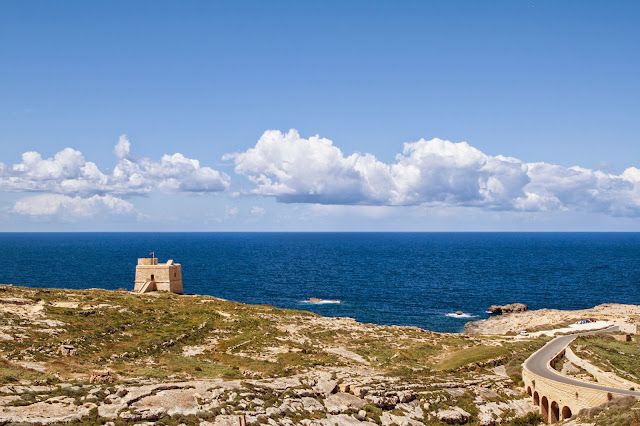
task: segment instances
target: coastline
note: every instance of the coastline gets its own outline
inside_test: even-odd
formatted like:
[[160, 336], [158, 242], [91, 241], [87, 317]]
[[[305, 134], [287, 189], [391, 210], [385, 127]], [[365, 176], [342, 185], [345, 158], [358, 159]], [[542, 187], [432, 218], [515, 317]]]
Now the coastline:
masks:
[[[522, 390], [521, 363], [550, 339], [546, 337], [440, 333], [414, 327], [365, 324], [350, 318], [323, 317], [307, 311], [281, 309], [266, 305], [249, 305], [208, 296], [156, 292], [136, 294], [123, 290], [64, 290], [0, 285], [0, 422], [43, 424], [74, 421], [92, 424], [115, 422], [122, 424], [162, 420], [167, 424], [181, 423], [208, 426], [237, 425], [240, 417], [257, 425], [296, 424], [323, 426], [338, 424], [349, 425], [459, 423], [493, 424], [498, 420], [535, 419], [537, 408]], [[499, 324], [494, 331], [523, 314], [507, 314], [485, 321]], [[523, 313], [546, 318], [546, 310]]]
[[[577, 321], [589, 318], [601, 321], [608, 321], [612, 324], [620, 325], [626, 319], [631, 319], [640, 323], [640, 305], [617, 303], [603, 303], [588, 309], [552, 309], [546, 308], [491, 315], [489, 318], [467, 321], [462, 330], [458, 332], [440, 331], [412, 325], [386, 324], [371, 322], [362, 322], [352, 317], [346, 316], [327, 316], [305, 309], [305, 306], [322, 305], [336, 305], [343, 304], [341, 300], [321, 299], [313, 297], [300, 301], [300, 308], [281, 308], [262, 303], [246, 303], [204, 294], [187, 293], [179, 296], [198, 298], [209, 298], [231, 303], [250, 306], [267, 306], [285, 311], [289, 310], [306, 312], [328, 319], [343, 319], [367, 325], [383, 327], [416, 329], [439, 334], [468, 335], [486, 335], [507, 336], [517, 334], [521, 331], [536, 333], [542, 331], [565, 328]], [[0, 288], [5, 287], [21, 288], [37, 291], [50, 291], [77, 292], [90, 291], [127, 293], [134, 294], [128, 289], [108, 289], [96, 287], [83, 289], [48, 287], [34, 287], [0, 283]], [[476, 316], [466, 313], [447, 313], [442, 316], [459, 319], [464, 318], [472, 318]], [[576, 332], [591, 329], [588, 327], [574, 327]], [[151, 296], [161, 293], [149, 293]]]
[[[187, 292], [217, 296], [246, 303], [269, 303], [282, 308], [298, 309], [301, 301], [311, 297], [343, 301], [339, 304], [312, 304], [304, 308], [322, 315], [352, 317], [367, 323], [408, 325], [445, 332], [461, 332], [466, 321], [486, 318], [486, 308], [495, 302], [522, 301], [531, 306], [564, 309], [588, 308], [603, 302], [638, 303], [633, 279], [640, 270], [634, 253], [640, 248], [640, 239], [634, 236], [611, 235], [490, 233], [324, 234], [254, 234], [250, 233], [196, 234], [171, 233], [145, 234], [56, 233], [51, 235], [3, 235], [0, 242], [7, 254], [0, 259], [3, 272], [0, 282], [24, 285], [82, 289], [88, 286], [115, 289], [132, 287], [136, 256], [154, 251], [164, 260], [169, 257], [182, 264]], [[445, 315], [460, 310], [479, 318], [452, 318]], [[34, 272], [34, 264], [46, 271], [46, 278]], [[509, 265], [523, 265], [517, 274]], [[551, 291], [558, 294], [552, 299], [546, 297]], [[532, 282], [538, 287], [532, 292]]]
[[[471, 335], [502, 335], [517, 334], [524, 330], [530, 333], [567, 327], [578, 321], [589, 319], [593, 319], [617, 325], [624, 323], [625, 319], [634, 319], [640, 323], [640, 305], [609, 303], [604, 303], [588, 309], [572, 310], [543, 309], [495, 315], [487, 319], [467, 322], [463, 333]], [[577, 331], [590, 329], [588, 327], [574, 327]]]
[[287, 310], [265, 305], [246, 305], [209, 296], [181, 295], [158, 292], [136, 294], [126, 291], [45, 289], [0, 285], [0, 382], [0, 421], [43, 424], [76, 420], [85, 423], [117, 422], [124, 424], [165, 419], [171, 425], [182, 416], [189, 416], [188, 424], [217, 425], [238, 424], [238, 415], [260, 425], [287, 424], [285, 419], [294, 419], [294, 425], [311, 418], [317, 425], [425, 424], [433, 421], [516, 419], [531, 413], [535, 408], [518, 387], [521, 357], [540, 348], [545, 342], [542, 338], [526, 342], [504, 341], [450, 333], [437, 333], [410, 326], [384, 326], [360, 323], [350, 318], [325, 317], [306, 311]]

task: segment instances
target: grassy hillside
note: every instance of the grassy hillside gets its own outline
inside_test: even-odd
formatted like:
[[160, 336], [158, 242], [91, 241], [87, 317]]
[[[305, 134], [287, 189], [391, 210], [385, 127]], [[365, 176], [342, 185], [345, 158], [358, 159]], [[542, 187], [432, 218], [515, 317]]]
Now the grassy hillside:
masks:
[[522, 361], [546, 342], [540, 339], [517, 341], [508, 337], [435, 333], [417, 328], [363, 324], [349, 318], [325, 318], [309, 312], [279, 309], [264, 305], [245, 305], [208, 296], [182, 296], [158, 292], [140, 295], [122, 291], [40, 289], [0, 285], [0, 423], [56, 423], [101, 424], [112, 420], [117, 426], [149, 420], [167, 424], [235, 424], [246, 415], [251, 425], [284, 424], [326, 425], [343, 424], [441, 424], [463, 421], [472, 425], [480, 420], [534, 423], [540, 419], [519, 387]]
[[[44, 380], [90, 377], [91, 370], [108, 368], [121, 377], [142, 377], [158, 379], [201, 378], [277, 377], [290, 375], [317, 366], [365, 365], [396, 375], [428, 375], [435, 371], [476, 368], [488, 359], [507, 364], [512, 355], [536, 349], [543, 341], [519, 343], [499, 339], [435, 333], [412, 327], [391, 327], [362, 324], [346, 318], [324, 318], [309, 312], [279, 309], [270, 306], [241, 304], [207, 296], [182, 296], [158, 292], [140, 295], [122, 291], [38, 289], [0, 285], [2, 335], [0, 353], [4, 359], [0, 365], [0, 383], [15, 381], [18, 376]], [[46, 374], [19, 366], [24, 361], [46, 368]], [[58, 352], [61, 344], [72, 346], [77, 355], [65, 356]]]

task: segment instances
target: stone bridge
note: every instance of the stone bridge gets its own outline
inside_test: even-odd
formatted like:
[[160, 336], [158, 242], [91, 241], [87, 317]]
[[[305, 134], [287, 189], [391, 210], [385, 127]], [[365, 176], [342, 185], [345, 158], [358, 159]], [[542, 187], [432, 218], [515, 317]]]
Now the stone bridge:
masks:
[[[561, 375], [551, 368], [552, 364], [563, 356], [567, 345], [578, 336], [594, 333], [584, 333], [579, 335], [561, 336], [551, 341], [525, 361], [522, 374], [526, 392], [532, 399], [534, 404], [540, 408], [540, 413], [546, 422], [551, 423], [567, 419], [576, 414], [583, 409], [592, 408], [607, 402], [616, 397], [632, 395], [640, 398], [640, 392], [624, 389], [619, 389], [580, 381]], [[618, 328], [613, 328], [606, 331], [614, 331]]]
[[540, 408], [540, 413], [545, 421], [551, 423], [567, 419], [576, 414], [582, 409], [595, 407], [613, 399], [613, 393], [559, 382], [531, 373], [525, 369], [523, 372], [524, 385], [527, 393], [533, 399], [533, 403]]

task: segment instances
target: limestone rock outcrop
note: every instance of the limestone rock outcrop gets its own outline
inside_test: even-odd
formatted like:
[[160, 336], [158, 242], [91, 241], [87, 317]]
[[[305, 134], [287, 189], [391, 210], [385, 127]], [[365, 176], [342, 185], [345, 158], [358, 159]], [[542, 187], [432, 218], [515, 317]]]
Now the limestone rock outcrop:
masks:
[[73, 346], [65, 344], [61, 344], [63, 345], [60, 345], [57, 351], [58, 354], [65, 356], [75, 356], [78, 354], [77, 349]]
[[110, 371], [106, 370], [107, 371], [101, 371], [95, 370], [91, 372], [90, 383], [94, 383], [98, 384], [103, 383], [113, 383], [114, 381], [114, 377], [112, 376]]
[[528, 310], [528, 305], [521, 303], [511, 303], [513, 304], [499, 305], [493, 305], [488, 308], [488, 312], [495, 314], [500, 314], [518, 312], [523, 312]]
[[338, 414], [350, 410], [359, 410], [363, 408], [366, 403], [365, 400], [353, 395], [347, 393], [339, 392], [334, 394], [329, 395], [324, 401], [327, 411], [332, 414]]
[[439, 410], [437, 414], [437, 419], [448, 424], [465, 424], [470, 420], [471, 416], [468, 412], [459, 407], [454, 407], [444, 410]]

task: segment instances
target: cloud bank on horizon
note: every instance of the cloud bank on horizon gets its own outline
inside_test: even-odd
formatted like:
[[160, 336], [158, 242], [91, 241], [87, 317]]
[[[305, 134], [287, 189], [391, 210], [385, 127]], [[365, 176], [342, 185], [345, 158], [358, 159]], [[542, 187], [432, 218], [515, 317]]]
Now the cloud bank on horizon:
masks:
[[101, 214], [110, 214], [127, 215], [136, 213], [134, 205], [129, 202], [111, 195], [94, 195], [90, 197], [83, 198], [78, 196], [69, 196], [61, 194], [41, 194], [17, 201], [12, 210], [14, 213], [31, 216], [58, 216], [62, 218], [77, 217], [91, 217]]
[[582, 210], [620, 216], [640, 216], [640, 169], [633, 167], [627, 169], [619, 176], [576, 166], [568, 168], [543, 162], [527, 163], [512, 157], [487, 155], [465, 142], [456, 143], [439, 139], [423, 140], [404, 144], [403, 150], [392, 164], [381, 162], [374, 155], [356, 153], [346, 156], [328, 139], [315, 136], [305, 139], [294, 129], [286, 133], [271, 130], [264, 133], [255, 146], [241, 153], [227, 154], [225, 158], [234, 160], [236, 173], [247, 177], [254, 186], [248, 193], [259, 195], [271, 196], [284, 203], [303, 203], [386, 206], [465, 206], [498, 210], [525, 211]]
[[[566, 167], [541, 162], [527, 163], [513, 157], [488, 155], [466, 143], [435, 139], [404, 143], [402, 152], [396, 155], [395, 162], [387, 164], [369, 153], [345, 155], [331, 140], [317, 136], [303, 138], [293, 129], [285, 133], [275, 130], [266, 131], [254, 146], [243, 152], [228, 154], [222, 158], [233, 161], [235, 173], [246, 177], [251, 185], [242, 192], [247, 196], [274, 197], [278, 202], [332, 205], [454, 207], [472, 207], [490, 210], [528, 212], [568, 210], [593, 212], [615, 216], [640, 217], [640, 169], [632, 166], [619, 175], [578, 167]], [[168, 193], [221, 193], [230, 187], [231, 179], [227, 174], [202, 165], [198, 160], [185, 157], [181, 154], [163, 155], [159, 162], [132, 154], [129, 140], [123, 134], [114, 148], [117, 163], [110, 174], [102, 172], [94, 162], [85, 160], [81, 152], [71, 148], [64, 149], [46, 160], [37, 152], [24, 152], [21, 163], [10, 166], [0, 163], [0, 191], [41, 193], [18, 200], [11, 211], [19, 215], [85, 217], [105, 212], [122, 215], [136, 213], [135, 207], [128, 199], [158, 191]], [[254, 216], [264, 215], [264, 208], [257, 206], [251, 211]]]
[[163, 155], [160, 162], [131, 154], [130, 141], [123, 134], [114, 148], [114, 153], [118, 161], [111, 174], [103, 173], [94, 162], [86, 161], [83, 155], [80, 151], [68, 147], [60, 151], [52, 158], [44, 159], [38, 152], [26, 152], [22, 154], [22, 162], [9, 167], [0, 162], [0, 190], [10, 192], [41, 192], [45, 194], [26, 198], [15, 203], [12, 212], [20, 214], [38, 216], [60, 214], [64, 216], [92, 216], [98, 211], [110, 211], [117, 214], [129, 214], [135, 210], [131, 203], [120, 198], [138, 195], [145, 195], [157, 190], [170, 193], [185, 192], [203, 193], [225, 191], [230, 183], [230, 176], [208, 167], [202, 167], [198, 160], [186, 158], [181, 154]]

